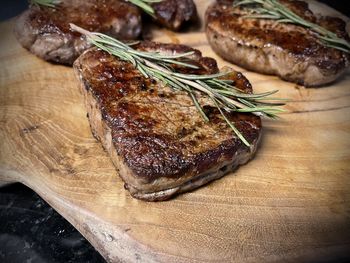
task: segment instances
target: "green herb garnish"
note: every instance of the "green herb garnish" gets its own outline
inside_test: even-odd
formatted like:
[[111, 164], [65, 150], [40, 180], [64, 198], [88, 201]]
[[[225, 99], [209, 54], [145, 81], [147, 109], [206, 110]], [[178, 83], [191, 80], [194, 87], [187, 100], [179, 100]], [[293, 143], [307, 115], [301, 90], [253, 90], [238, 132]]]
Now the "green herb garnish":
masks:
[[150, 4], [155, 3], [161, 2], [163, 0], [126, 0], [129, 2], [137, 6], [147, 13], [148, 14], [152, 16], [154, 16], [155, 13], [154, 10]]
[[273, 91], [257, 94], [247, 94], [242, 92], [233, 86], [232, 80], [223, 78], [231, 72], [221, 72], [216, 74], [204, 75], [187, 74], [176, 72], [174, 65], [177, 65], [190, 68], [199, 68], [191, 63], [190, 56], [195, 52], [189, 52], [181, 54], [169, 55], [153, 52], [140, 51], [136, 50], [131, 47], [135, 43], [127, 44], [104, 34], [85, 30], [71, 23], [70, 25], [72, 29], [86, 36], [88, 41], [97, 47], [122, 60], [130, 62], [144, 77], [153, 79], [171, 87], [175, 90], [187, 92], [205, 121], [210, 121], [196, 97], [200, 94], [203, 95], [211, 101], [213, 106], [219, 110], [224, 119], [238, 137], [242, 140], [245, 145], [250, 146], [248, 142], [228, 118], [226, 114], [230, 112], [249, 112], [259, 116], [265, 116], [275, 118], [277, 113], [284, 111], [274, 106], [284, 105], [280, 103], [268, 102], [264, 100], [277, 100], [279, 99], [266, 98], [278, 91]]
[[59, 5], [60, 1], [58, 0], [30, 0], [30, 2], [32, 5], [48, 7], [53, 8], [55, 8], [58, 3]]
[[289, 23], [304, 27], [314, 32], [317, 36], [322, 44], [328, 47], [334, 48], [348, 53], [350, 52], [350, 43], [344, 39], [339, 37], [334, 33], [324, 28], [317, 24], [307, 21], [289, 9], [289, 8], [282, 4], [277, 0], [235, 0], [234, 3], [234, 7], [241, 6], [245, 7], [250, 10], [251, 10], [251, 14], [245, 16], [246, 18], [269, 19], [275, 20], [280, 23]]

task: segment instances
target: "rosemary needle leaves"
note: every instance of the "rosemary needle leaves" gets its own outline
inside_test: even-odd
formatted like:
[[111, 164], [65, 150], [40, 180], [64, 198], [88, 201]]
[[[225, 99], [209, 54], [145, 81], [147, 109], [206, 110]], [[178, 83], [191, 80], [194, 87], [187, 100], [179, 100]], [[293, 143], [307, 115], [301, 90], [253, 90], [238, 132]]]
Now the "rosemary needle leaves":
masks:
[[30, 4], [38, 6], [42, 6], [46, 7], [55, 8], [58, 3], [59, 5], [60, 1], [58, 0], [30, 0]]
[[257, 94], [247, 94], [242, 92], [234, 87], [231, 80], [223, 78], [231, 72], [221, 72], [216, 74], [204, 75], [184, 74], [175, 71], [174, 65], [179, 65], [183, 67], [196, 68], [198, 66], [192, 65], [189, 57], [193, 52], [171, 55], [167, 55], [155, 52], [148, 52], [136, 50], [131, 47], [135, 43], [127, 44], [101, 33], [87, 31], [73, 24], [70, 24], [72, 30], [76, 31], [87, 37], [88, 41], [97, 47], [122, 60], [130, 62], [144, 77], [153, 79], [171, 87], [175, 90], [187, 92], [194, 104], [205, 121], [209, 121], [197, 98], [199, 92], [210, 100], [213, 106], [217, 108], [228, 125], [233, 131], [242, 141], [245, 145], [250, 146], [248, 142], [229, 119], [226, 114], [230, 112], [249, 112], [259, 116], [276, 117], [276, 114], [284, 110], [277, 107], [283, 104], [270, 101], [278, 99], [266, 98], [278, 91], [273, 91]]
[[317, 36], [322, 44], [328, 47], [334, 48], [340, 50], [344, 52], [350, 53], [350, 43], [344, 39], [339, 37], [334, 33], [324, 28], [317, 24], [307, 21], [293, 12], [289, 8], [282, 4], [277, 0], [234, 0], [234, 7], [243, 6], [247, 8], [252, 11], [252, 14], [245, 16], [246, 18], [269, 19], [275, 20], [280, 23], [289, 23], [304, 27], [314, 32]]
[[152, 7], [149, 5], [152, 3], [157, 3], [163, 1], [161, 0], [126, 0], [129, 2], [137, 6], [147, 13], [148, 14], [152, 16], [154, 16], [154, 11]]
[[[161, 0], [127, 0], [127, 1], [140, 8], [149, 15], [154, 16], [154, 11], [152, 7], [149, 5], [152, 3], [157, 3], [163, 1]], [[30, 2], [32, 5], [48, 7], [53, 8], [57, 7], [55, 6], [60, 3], [60, 0], [30, 0]]]

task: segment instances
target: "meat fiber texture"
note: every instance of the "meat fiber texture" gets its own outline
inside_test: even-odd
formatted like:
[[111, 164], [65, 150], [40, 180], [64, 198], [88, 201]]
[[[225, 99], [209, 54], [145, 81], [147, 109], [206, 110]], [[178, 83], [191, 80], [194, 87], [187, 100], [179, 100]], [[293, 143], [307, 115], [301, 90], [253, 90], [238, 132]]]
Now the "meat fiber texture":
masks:
[[[71, 30], [69, 24], [72, 23], [89, 31], [100, 32], [122, 40], [138, 39], [142, 30], [142, 13], [139, 8], [125, 1], [113, 0], [62, 0], [55, 8], [33, 5], [19, 16], [16, 22], [14, 32], [20, 44], [34, 54], [43, 59], [49, 61], [62, 64], [71, 65], [78, 56], [90, 46], [85, 37]], [[155, 20], [160, 24], [174, 30], [178, 30], [185, 24], [197, 19], [196, 8], [192, 0], [182, 0], [178, 1], [168, 0], [161, 1], [163, 2], [153, 4], [155, 12]]]
[[[197, 188], [232, 171], [252, 158], [257, 148], [261, 133], [261, 121], [259, 117], [248, 113], [226, 113], [228, 117], [252, 146], [247, 147], [234, 133], [223, 119], [218, 110], [212, 106], [208, 99], [200, 94], [197, 94], [199, 101], [211, 122], [205, 122], [186, 92], [176, 91], [166, 85], [146, 78], [129, 63], [121, 60], [103, 51], [93, 48], [83, 53], [74, 64], [74, 68], [81, 85], [81, 91], [84, 96], [90, 124], [93, 134], [101, 143], [110, 156], [120, 176], [133, 197], [149, 201], [165, 200], [177, 194]], [[196, 52], [191, 56], [192, 61], [200, 69], [192, 69], [180, 67], [176, 70], [184, 73], [199, 74], [210, 74], [219, 72], [215, 59], [203, 57], [199, 51], [182, 45], [162, 44], [151, 42], [141, 42], [135, 49], [171, 54], [176, 54], [191, 51]], [[241, 73], [233, 71], [227, 77], [231, 79], [236, 87], [248, 93], [252, 92], [252, 88], [249, 82]]]
[[121, 1], [109, 0], [104, 0], [100, 1], [90, 0], [83, 1], [79, 0], [61, 1], [57, 8], [44, 7], [33, 5], [18, 17], [14, 31], [17, 38], [21, 45], [42, 59], [63, 64], [71, 65], [80, 54], [90, 46], [84, 37], [70, 29], [69, 23], [75, 24], [87, 30], [101, 32], [122, 39], [135, 39], [141, 34], [141, 18], [140, 11], [135, 6]]
[[177, 31], [191, 22], [197, 22], [198, 17], [197, 14], [196, 6], [192, 0], [163, 0], [163, 1], [152, 4], [155, 14], [154, 20], [161, 25], [173, 30]]
[[[300, 26], [283, 23], [277, 23], [273, 20], [261, 19], [248, 19], [242, 17], [248, 13], [240, 7], [233, 8], [233, 1], [221, 0], [211, 5], [206, 12], [206, 34], [211, 47], [223, 58], [246, 69], [265, 74], [271, 74], [276, 75], [285, 80], [308, 86], [317, 86], [329, 83], [337, 79], [349, 67], [349, 53], [324, 46], [313, 32]], [[347, 24], [340, 18], [316, 15], [310, 10], [307, 3], [300, 1], [281, 0], [288, 8], [306, 20], [318, 24], [335, 33], [340, 37], [350, 40], [345, 28]]]

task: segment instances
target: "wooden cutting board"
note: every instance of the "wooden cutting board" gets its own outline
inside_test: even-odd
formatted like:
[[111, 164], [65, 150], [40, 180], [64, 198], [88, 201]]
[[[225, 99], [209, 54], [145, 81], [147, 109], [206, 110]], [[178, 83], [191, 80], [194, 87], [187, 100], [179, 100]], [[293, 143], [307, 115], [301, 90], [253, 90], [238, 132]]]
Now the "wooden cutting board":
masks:
[[[77, 82], [71, 68], [45, 62], [37, 58], [19, 46], [12, 33], [13, 21], [0, 24], [1, 39], [0, 46], [0, 182], [5, 183], [20, 182], [32, 188], [81, 232], [109, 262], [252, 262], [329, 261], [350, 260], [350, 76], [349, 72], [332, 86], [309, 89], [282, 81], [275, 77], [248, 72], [235, 66], [234, 68], [243, 71], [258, 92], [274, 89], [280, 89], [279, 96], [291, 99], [286, 108], [288, 112], [278, 121], [265, 120], [263, 139], [255, 158], [249, 163], [223, 178], [195, 191], [181, 195], [167, 202], [149, 203], [133, 199], [125, 189], [109, 158], [97, 141], [92, 137]], [[216, 58], [221, 66], [229, 64], [216, 56], [209, 47], [203, 33], [176, 34], [160, 30], [156, 35], [156, 39], [187, 44], [199, 49], [206, 55]]]

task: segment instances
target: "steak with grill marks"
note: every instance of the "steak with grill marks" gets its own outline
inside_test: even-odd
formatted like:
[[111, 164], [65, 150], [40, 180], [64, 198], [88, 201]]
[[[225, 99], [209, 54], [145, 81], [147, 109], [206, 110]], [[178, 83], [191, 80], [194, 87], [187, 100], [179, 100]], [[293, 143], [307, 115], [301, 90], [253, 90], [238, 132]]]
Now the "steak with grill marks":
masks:
[[[199, 100], [211, 122], [205, 122], [197, 110], [187, 93], [175, 91], [169, 87], [145, 77], [128, 62], [123, 61], [103, 51], [93, 48], [84, 52], [75, 62], [73, 67], [81, 84], [81, 91], [84, 96], [90, 124], [93, 134], [102, 144], [104, 148], [109, 154], [121, 177], [133, 197], [149, 201], [165, 200], [179, 193], [191, 190], [220, 177], [250, 160], [257, 148], [261, 132], [261, 119], [253, 114], [243, 113], [226, 114], [252, 146], [246, 147], [228, 126], [216, 108], [212, 107], [205, 97], [198, 95]], [[162, 44], [151, 42], [142, 42], [135, 47], [139, 50], [151, 51], [169, 54], [176, 54], [191, 51], [195, 52], [191, 58], [198, 69], [178, 68], [179, 72], [197, 74], [208, 74], [219, 72], [215, 59], [203, 57], [199, 51], [182, 45]], [[252, 92], [252, 88], [248, 80], [240, 72], [233, 72], [228, 76], [238, 88], [248, 93]]]
[[[219, 0], [208, 8], [206, 15], [206, 34], [211, 47], [221, 56], [227, 60], [250, 70], [266, 74], [275, 74], [285, 80], [298, 83], [307, 86], [316, 86], [326, 84], [335, 80], [344, 72], [349, 65], [350, 55], [337, 49], [326, 47], [321, 43], [313, 32], [297, 25], [277, 23], [273, 20], [243, 18], [247, 11], [239, 7], [233, 7], [233, 0]], [[345, 22], [339, 18], [324, 16], [317, 16], [308, 8], [308, 4], [301, 1], [279, 0], [294, 12], [306, 20], [318, 24], [335, 33], [340, 37], [350, 40], [345, 28]]]
[[22, 13], [17, 19], [14, 32], [21, 45], [39, 57], [52, 62], [71, 65], [80, 54], [89, 47], [86, 39], [79, 34], [70, 30], [69, 23], [73, 23], [81, 27], [90, 31], [101, 32], [120, 39], [135, 39], [141, 34], [141, 15], [139, 9], [132, 4], [116, 0], [62, 0], [56, 8], [45, 7], [33, 5], [27, 10]]

